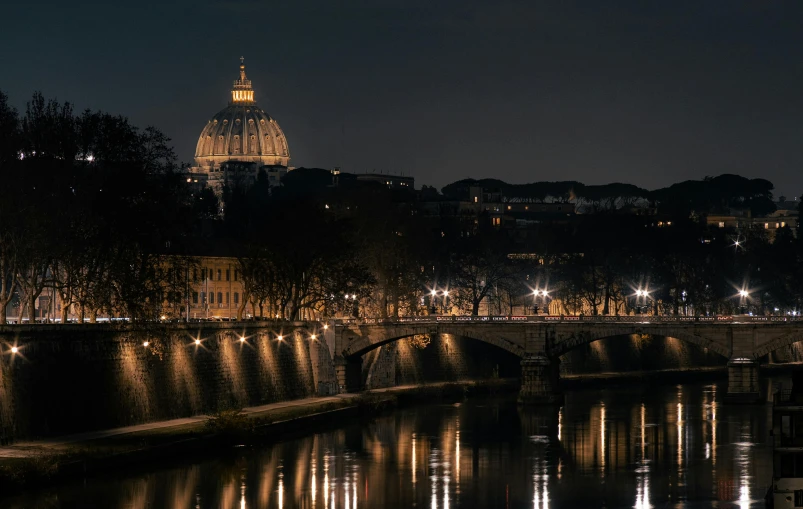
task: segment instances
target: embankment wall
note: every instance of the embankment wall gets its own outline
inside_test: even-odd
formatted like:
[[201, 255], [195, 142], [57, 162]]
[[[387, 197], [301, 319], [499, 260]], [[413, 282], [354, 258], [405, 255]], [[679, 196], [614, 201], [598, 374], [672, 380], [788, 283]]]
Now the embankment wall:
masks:
[[[78, 326], [1, 327], [2, 355], [0, 359], [0, 440], [59, 435], [217, 412], [222, 410], [335, 393], [336, 384], [330, 350], [321, 339], [310, 339], [316, 325], [257, 325], [237, 328], [222, 324], [204, 324], [200, 326], [172, 325], [145, 329], [96, 325]], [[18, 353], [10, 351], [16, 345]]]

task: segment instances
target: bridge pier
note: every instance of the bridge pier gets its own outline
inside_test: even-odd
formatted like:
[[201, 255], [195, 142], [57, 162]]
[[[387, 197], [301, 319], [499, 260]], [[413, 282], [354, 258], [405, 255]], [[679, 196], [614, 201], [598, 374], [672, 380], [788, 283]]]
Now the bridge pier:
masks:
[[339, 393], [352, 393], [362, 390], [362, 383], [361, 379], [362, 371], [362, 362], [360, 357], [346, 357], [338, 356], [334, 359], [335, 371]]
[[725, 401], [737, 403], [757, 403], [763, 401], [760, 394], [758, 371], [758, 362], [753, 359], [742, 357], [737, 357], [728, 360], [728, 390]]
[[558, 403], [562, 401], [562, 395], [558, 391], [559, 373], [558, 367], [551, 362], [548, 357], [542, 354], [524, 356], [521, 362], [521, 387], [518, 399], [521, 404], [533, 405]]

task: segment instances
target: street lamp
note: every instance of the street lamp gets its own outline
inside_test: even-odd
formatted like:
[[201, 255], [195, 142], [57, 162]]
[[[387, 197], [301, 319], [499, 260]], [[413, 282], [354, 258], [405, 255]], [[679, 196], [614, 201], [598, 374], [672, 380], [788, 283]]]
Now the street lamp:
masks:
[[[433, 315], [437, 313], [436, 304], [436, 297], [438, 293], [437, 286], [436, 286], [429, 291], [430, 300], [429, 307], [429, 312]], [[422, 305], [426, 305], [424, 301], [424, 297], [422, 297]]]
[[549, 297], [549, 291], [546, 289], [540, 290], [536, 288], [533, 292], [533, 297], [534, 303], [533, 308], [534, 314], [538, 314], [539, 310], [538, 302], [539, 296], [542, 300], [542, 306], [546, 313], [547, 307], [547, 300]]
[[650, 294], [649, 290], [645, 289], [638, 288], [635, 293], [636, 301], [636, 313], [643, 315], [644, 310], [647, 306], [647, 300]]
[[747, 314], [747, 308], [748, 302], [747, 302], [750, 297], [750, 293], [747, 288], [740, 289], [738, 294], [740, 298], [739, 306], [742, 315]]

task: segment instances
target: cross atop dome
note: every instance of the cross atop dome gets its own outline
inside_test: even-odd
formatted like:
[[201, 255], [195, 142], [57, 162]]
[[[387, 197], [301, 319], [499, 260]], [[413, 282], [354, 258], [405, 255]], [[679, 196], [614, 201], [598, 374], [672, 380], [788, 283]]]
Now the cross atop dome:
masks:
[[245, 71], [244, 57], [240, 57], [241, 62], [240, 67], [240, 78], [234, 81], [232, 92], [232, 104], [254, 104], [254, 93], [251, 84], [251, 80], [247, 79]]

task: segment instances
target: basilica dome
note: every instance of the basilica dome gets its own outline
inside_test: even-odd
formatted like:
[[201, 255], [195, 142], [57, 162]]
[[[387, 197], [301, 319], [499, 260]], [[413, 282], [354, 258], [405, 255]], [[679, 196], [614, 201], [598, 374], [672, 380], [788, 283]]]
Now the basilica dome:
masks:
[[199, 167], [211, 169], [219, 167], [221, 163], [228, 161], [252, 162], [261, 165], [288, 167], [290, 157], [286, 137], [276, 121], [255, 103], [251, 81], [246, 76], [244, 63], [240, 64], [240, 78], [234, 82], [229, 105], [212, 117], [201, 133], [196, 147], [195, 162]]

